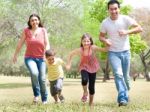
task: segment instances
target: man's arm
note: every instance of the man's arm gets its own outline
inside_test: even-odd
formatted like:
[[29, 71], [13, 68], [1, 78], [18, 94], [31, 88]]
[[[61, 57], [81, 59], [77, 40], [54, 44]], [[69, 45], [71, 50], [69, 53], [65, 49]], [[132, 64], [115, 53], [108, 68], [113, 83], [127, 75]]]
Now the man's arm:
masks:
[[111, 42], [105, 37], [106, 34], [102, 32], [100, 32], [99, 37], [100, 42], [101, 41], [108, 46], [111, 46]]
[[135, 34], [143, 31], [143, 30], [141, 26], [142, 25], [136, 24], [134, 24], [130, 27], [132, 28], [128, 30], [128, 34]]
[[129, 30], [119, 30], [118, 32], [120, 36], [122, 36], [130, 34], [135, 34], [143, 31], [142, 27], [137, 23], [133, 24]]

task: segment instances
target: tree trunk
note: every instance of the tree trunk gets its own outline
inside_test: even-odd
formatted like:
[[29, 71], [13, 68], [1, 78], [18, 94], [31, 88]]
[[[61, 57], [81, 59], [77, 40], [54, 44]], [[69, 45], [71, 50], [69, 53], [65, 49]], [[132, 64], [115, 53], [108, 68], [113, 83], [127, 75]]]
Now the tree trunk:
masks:
[[106, 80], [110, 80], [110, 71], [109, 62], [107, 58], [106, 63], [106, 64], [105, 68], [102, 68], [104, 74], [103, 81], [104, 82], [106, 82]]
[[148, 71], [148, 67], [150, 62], [146, 60], [148, 60], [150, 56], [150, 51], [149, 49], [147, 53], [142, 52], [140, 55], [141, 60], [144, 67], [144, 71], [146, 80], [149, 81], [150, 81], [150, 76]]
[[148, 72], [148, 71], [147, 67], [144, 71], [145, 73], [145, 77], [147, 81], [150, 81], [150, 76]]

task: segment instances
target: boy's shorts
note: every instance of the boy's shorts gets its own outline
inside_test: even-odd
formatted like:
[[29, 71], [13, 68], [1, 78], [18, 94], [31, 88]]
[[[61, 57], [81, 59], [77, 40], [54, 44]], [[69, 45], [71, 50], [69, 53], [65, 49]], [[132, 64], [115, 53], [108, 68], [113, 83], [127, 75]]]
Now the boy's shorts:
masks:
[[49, 81], [50, 83], [50, 92], [52, 96], [54, 96], [62, 91], [63, 82], [63, 78], [59, 78], [59, 79], [53, 81]]

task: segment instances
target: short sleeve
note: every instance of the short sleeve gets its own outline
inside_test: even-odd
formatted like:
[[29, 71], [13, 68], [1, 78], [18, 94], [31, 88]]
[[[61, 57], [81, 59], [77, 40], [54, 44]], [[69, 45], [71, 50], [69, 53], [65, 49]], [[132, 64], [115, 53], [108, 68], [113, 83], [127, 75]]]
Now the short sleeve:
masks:
[[136, 24], [138, 23], [132, 18], [128, 16], [125, 16], [125, 19], [126, 23], [129, 27]]
[[26, 38], [29, 37], [27, 38], [31, 37], [30, 34], [30, 30], [28, 28], [24, 28], [23, 33], [25, 34], [25, 38]]
[[100, 32], [105, 33], [106, 33], [106, 26], [104, 21], [103, 21], [100, 26]]

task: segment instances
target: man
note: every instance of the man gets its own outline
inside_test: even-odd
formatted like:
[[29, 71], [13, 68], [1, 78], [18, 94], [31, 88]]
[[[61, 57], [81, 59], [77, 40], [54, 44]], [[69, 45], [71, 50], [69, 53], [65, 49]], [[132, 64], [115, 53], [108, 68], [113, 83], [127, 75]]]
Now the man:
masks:
[[[130, 65], [130, 49], [129, 36], [127, 35], [137, 33], [142, 31], [142, 29], [140, 25], [134, 20], [128, 16], [119, 14], [120, 10], [120, 3], [116, 0], [110, 0], [107, 5], [109, 14], [110, 16], [108, 17], [104, 20], [103, 21], [101, 25], [101, 29], [99, 37], [101, 41], [105, 43], [108, 47], [109, 45], [109, 50], [108, 55], [110, 64], [111, 64], [114, 75], [116, 87], [118, 92], [118, 97], [117, 101], [119, 104], [119, 106], [126, 106], [128, 103], [129, 98], [128, 93], [128, 92], [130, 89], [129, 81], [130, 79], [129, 73]], [[108, 38], [108, 39], [105, 37], [106, 35]]]

